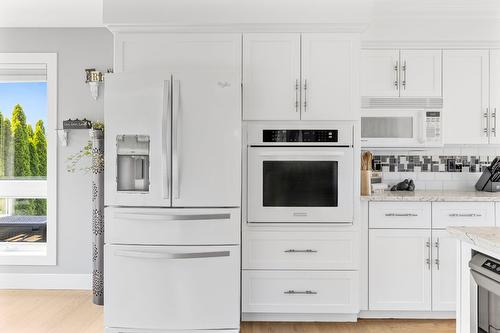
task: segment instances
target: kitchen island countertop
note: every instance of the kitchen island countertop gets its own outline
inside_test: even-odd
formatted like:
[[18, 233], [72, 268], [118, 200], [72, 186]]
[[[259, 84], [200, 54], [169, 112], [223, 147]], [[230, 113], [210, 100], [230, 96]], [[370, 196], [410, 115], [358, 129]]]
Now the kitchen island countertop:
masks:
[[469, 243], [474, 246], [491, 252], [497, 254], [500, 258], [500, 227], [448, 227], [447, 231], [456, 238], [462, 241]]

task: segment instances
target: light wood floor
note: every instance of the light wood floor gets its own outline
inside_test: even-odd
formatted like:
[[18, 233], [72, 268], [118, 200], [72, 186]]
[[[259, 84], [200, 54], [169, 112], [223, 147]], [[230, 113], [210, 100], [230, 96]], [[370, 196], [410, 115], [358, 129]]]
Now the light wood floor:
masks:
[[[103, 333], [103, 314], [102, 307], [93, 305], [91, 301], [91, 293], [87, 291], [43, 291], [21, 290], [0, 290], [0, 332], [5, 333]], [[455, 322], [450, 320], [361, 320], [357, 323], [293, 323], [243, 322], [241, 328], [241, 333], [397, 333], [455, 333]]]

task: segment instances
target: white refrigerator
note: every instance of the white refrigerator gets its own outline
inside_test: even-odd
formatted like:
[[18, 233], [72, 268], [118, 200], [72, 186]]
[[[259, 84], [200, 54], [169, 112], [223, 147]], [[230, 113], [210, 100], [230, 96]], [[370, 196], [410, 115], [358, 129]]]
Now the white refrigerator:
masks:
[[228, 332], [239, 331], [240, 305], [240, 227], [241, 183], [241, 100], [240, 73], [236, 71], [192, 71], [125, 72], [107, 75], [105, 87], [105, 286], [105, 320], [106, 332], [194, 332], [205, 330]]

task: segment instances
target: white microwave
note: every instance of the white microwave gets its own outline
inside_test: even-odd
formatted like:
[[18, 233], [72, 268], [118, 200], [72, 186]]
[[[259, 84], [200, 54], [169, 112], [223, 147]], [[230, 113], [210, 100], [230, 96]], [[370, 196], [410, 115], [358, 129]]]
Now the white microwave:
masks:
[[417, 110], [411, 109], [401, 110], [389, 109], [385, 110], [377, 109], [362, 110], [361, 121], [361, 146], [370, 148], [387, 147], [392, 148], [403, 147], [407, 148], [430, 147], [439, 147], [443, 146], [442, 126], [442, 109], [431, 109]]

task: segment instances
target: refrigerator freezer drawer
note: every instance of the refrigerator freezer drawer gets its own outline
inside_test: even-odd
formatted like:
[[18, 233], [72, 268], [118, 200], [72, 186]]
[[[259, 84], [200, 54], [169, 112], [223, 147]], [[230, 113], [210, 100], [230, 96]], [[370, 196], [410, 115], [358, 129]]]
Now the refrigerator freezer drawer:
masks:
[[153, 245], [195, 245], [240, 244], [240, 208], [216, 209], [193, 209], [149, 208], [107, 207], [105, 211], [105, 234], [106, 244], [130, 244]]
[[240, 314], [240, 302], [239, 298], [240, 282], [239, 264], [240, 258], [239, 246], [140, 246], [106, 245], [105, 250], [105, 327], [110, 328], [136, 328], [143, 332], [151, 330], [238, 329]]

